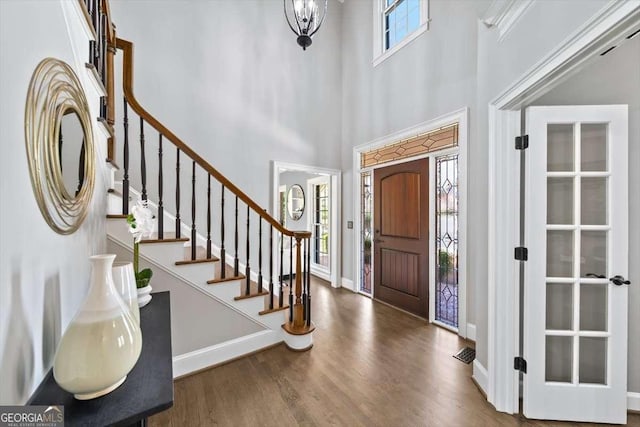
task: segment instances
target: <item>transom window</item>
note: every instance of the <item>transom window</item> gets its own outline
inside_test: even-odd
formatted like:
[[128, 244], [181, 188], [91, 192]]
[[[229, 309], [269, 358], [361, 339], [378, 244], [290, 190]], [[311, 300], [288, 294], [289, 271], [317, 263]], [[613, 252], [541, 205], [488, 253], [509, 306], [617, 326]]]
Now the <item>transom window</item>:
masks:
[[385, 0], [384, 21], [384, 49], [388, 50], [404, 39], [409, 34], [416, 30], [420, 25], [420, 0]]

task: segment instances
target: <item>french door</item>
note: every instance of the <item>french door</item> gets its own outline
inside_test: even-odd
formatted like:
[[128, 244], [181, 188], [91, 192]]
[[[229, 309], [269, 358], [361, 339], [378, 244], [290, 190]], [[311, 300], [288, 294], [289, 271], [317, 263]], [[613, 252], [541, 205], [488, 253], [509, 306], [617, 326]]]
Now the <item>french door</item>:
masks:
[[627, 364], [628, 256], [628, 135], [627, 106], [609, 106], [581, 106], [531, 107], [526, 110], [526, 125], [529, 138], [525, 168], [525, 241], [528, 248], [528, 260], [525, 265], [523, 350], [528, 372], [524, 375], [523, 412], [528, 418], [615, 423], [626, 423]]

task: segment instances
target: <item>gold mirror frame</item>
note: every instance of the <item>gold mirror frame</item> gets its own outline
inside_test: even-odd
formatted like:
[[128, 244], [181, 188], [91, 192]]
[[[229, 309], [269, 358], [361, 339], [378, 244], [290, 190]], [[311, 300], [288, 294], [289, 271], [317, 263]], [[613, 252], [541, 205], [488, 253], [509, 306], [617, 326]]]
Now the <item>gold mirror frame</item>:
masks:
[[[39, 63], [34, 72], [28, 90], [25, 111], [25, 142], [32, 186], [39, 208], [48, 225], [59, 234], [71, 234], [77, 230], [86, 216], [93, 193], [95, 181], [95, 162], [93, 134], [88, 104], [82, 87], [75, 73], [69, 65], [55, 58], [46, 58]], [[83, 128], [85, 152], [84, 171], [84, 181], [78, 195], [70, 195], [64, 184], [61, 171], [61, 162], [58, 147], [62, 116], [71, 111], [76, 113]]]

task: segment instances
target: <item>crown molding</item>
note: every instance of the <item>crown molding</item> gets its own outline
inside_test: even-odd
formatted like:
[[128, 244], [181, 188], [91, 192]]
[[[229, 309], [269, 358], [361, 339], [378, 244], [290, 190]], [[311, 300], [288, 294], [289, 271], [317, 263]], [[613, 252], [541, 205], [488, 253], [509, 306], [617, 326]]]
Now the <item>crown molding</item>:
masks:
[[534, 2], [534, 0], [494, 0], [489, 7], [481, 19], [484, 24], [489, 28], [497, 28], [499, 33], [498, 40], [501, 41], [515, 25], [518, 20], [528, 9]]

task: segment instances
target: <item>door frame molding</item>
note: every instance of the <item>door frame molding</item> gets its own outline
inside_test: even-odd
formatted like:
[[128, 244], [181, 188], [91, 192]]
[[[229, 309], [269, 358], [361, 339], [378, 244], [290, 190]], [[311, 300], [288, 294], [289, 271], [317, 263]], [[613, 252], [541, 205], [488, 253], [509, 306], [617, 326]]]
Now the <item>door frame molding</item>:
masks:
[[[486, 394], [488, 400], [500, 412], [519, 413], [519, 373], [513, 369], [513, 358], [519, 354], [520, 341], [519, 332], [520, 326], [519, 287], [512, 285], [519, 282], [517, 261], [513, 259], [513, 248], [519, 245], [519, 218], [512, 214], [519, 211], [519, 154], [513, 147], [514, 138], [521, 134], [521, 109], [583, 68], [609, 46], [624, 38], [640, 17], [640, 3], [612, 0], [563, 42], [489, 103], [489, 188], [488, 233], [488, 319], [487, 342], [488, 356], [486, 369], [488, 374]], [[484, 373], [477, 371], [478, 367], [474, 364], [474, 377], [481, 377]]]
[[[435, 248], [435, 224], [433, 220], [432, 209], [435, 205], [435, 192], [431, 191], [434, 165], [433, 159], [434, 155], [445, 155], [457, 152], [459, 156], [459, 186], [458, 190], [459, 198], [459, 221], [458, 225], [459, 247], [459, 255], [458, 335], [467, 339], [467, 304], [466, 295], [467, 273], [467, 186], [468, 182], [467, 164], [469, 108], [465, 107], [460, 109], [424, 122], [412, 127], [404, 129], [357, 146], [353, 148], [354, 230], [353, 244], [354, 256], [354, 268], [355, 276], [353, 282], [354, 290], [359, 293], [361, 282], [360, 267], [361, 263], [360, 242], [362, 222], [360, 217], [361, 207], [361, 172], [424, 158], [430, 157], [430, 189], [429, 193], [430, 203], [429, 222], [430, 248]], [[458, 123], [458, 147], [431, 152], [393, 162], [386, 163], [367, 168], [361, 168], [361, 154], [375, 149], [419, 134], [428, 132], [456, 122]], [[431, 266], [429, 274], [429, 321], [433, 323], [435, 312], [433, 303], [435, 288], [433, 281], [435, 277], [435, 251], [430, 249], [429, 256]], [[372, 294], [376, 293], [373, 284], [373, 265], [372, 268]]]
[[[282, 169], [326, 175], [330, 177], [331, 190], [330, 199], [330, 235], [334, 237], [330, 241], [330, 272], [328, 280], [330, 281], [332, 287], [336, 288], [341, 286], [341, 250], [342, 238], [339, 227], [341, 223], [342, 179], [342, 170], [284, 162], [272, 160], [272, 215], [276, 218], [279, 208], [279, 190], [280, 184], [279, 175]], [[307, 190], [305, 182], [305, 192]], [[324, 275], [324, 279], [328, 278]]]

